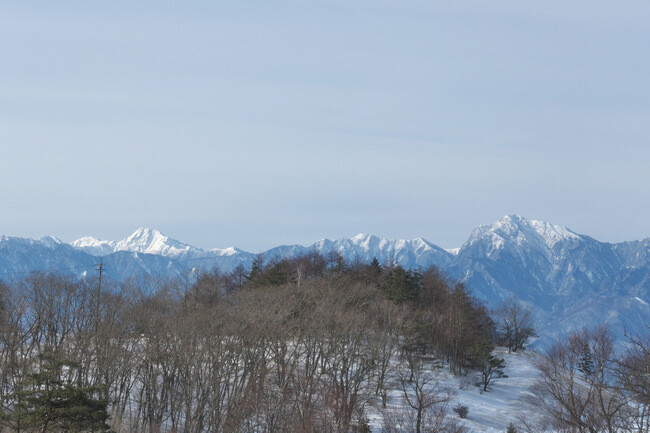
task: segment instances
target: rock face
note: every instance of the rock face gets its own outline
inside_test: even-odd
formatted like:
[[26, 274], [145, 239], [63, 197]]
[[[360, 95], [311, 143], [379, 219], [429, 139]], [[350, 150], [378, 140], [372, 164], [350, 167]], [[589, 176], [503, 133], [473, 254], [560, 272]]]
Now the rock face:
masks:
[[[391, 240], [363, 234], [344, 239], [319, 241], [310, 246], [290, 245], [277, 247], [262, 253], [266, 260], [297, 256], [314, 250], [325, 255], [334, 251], [340, 253], [350, 262], [369, 262], [375, 257], [382, 263], [395, 263], [407, 268], [424, 268], [434, 265], [446, 270], [451, 276], [464, 282], [475, 295], [491, 305], [496, 305], [506, 297], [515, 296], [535, 309], [541, 334], [540, 345], [545, 345], [558, 335], [583, 326], [607, 321], [618, 332], [643, 329], [644, 321], [650, 321], [650, 239], [614, 244], [600, 242], [588, 236], [578, 234], [564, 227], [509, 214], [495, 223], [476, 228], [461, 248], [447, 251], [423, 239]], [[36, 240], [7, 237], [0, 238], [0, 278], [7, 279], [23, 276], [34, 270], [61, 270], [82, 277], [94, 274], [93, 265], [101, 258], [107, 265], [107, 275], [118, 281], [142, 274], [164, 277], [176, 277], [216, 268], [227, 272], [240, 265], [248, 268], [257, 255], [234, 248], [203, 250], [170, 238], [156, 230], [141, 228], [120, 242], [106, 241], [85, 237], [68, 244], [51, 237]]]

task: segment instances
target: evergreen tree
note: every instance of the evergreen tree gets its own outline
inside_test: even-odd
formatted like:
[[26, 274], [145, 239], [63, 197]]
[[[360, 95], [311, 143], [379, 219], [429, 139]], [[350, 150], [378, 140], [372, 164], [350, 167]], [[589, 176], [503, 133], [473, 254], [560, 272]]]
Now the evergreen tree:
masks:
[[381, 271], [381, 266], [379, 260], [378, 261], [377, 257], [373, 257], [373, 258], [369, 265], [373, 272], [379, 275]]
[[483, 391], [487, 391], [489, 386], [493, 379], [504, 377], [505, 359], [493, 355], [493, 345], [487, 341], [482, 340], [475, 343], [470, 358], [470, 366], [478, 370], [481, 376], [480, 384]]
[[389, 299], [397, 302], [412, 301], [417, 298], [421, 284], [421, 275], [419, 272], [412, 270], [406, 270], [398, 265], [388, 270], [388, 271], [383, 280], [383, 288], [386, 295]]
[[579, 362], [578, 366], [578, 370], [587, 378], [588, 378], [594, 374], [593, 355], [590, 349], [589, 344], [585, 342], [582, 349], [582, 355]]
[[285, 284], [291, 281], [291, 275], [292, 271], [290, 262], [285, 259], [267, 265], [262, 271], [258, 272], [254, 282], [260, 286], [276, 286]]
[[3, 421], [9, 425], [11, 429], [18, 432], [23, 431], [54, 432], [64, 431], [69, 432], [106, 432], [110, 430], [108, 425], [107, 402], [96, 397], [102, 389], [98, 387], [86, 386], [74, 382], [70, 379], [79, 368], [79, 364], [60, 358], [52, 353], [42, 353], [38, 355], [39, 363], [38, 371], [29, 375], [20, 385], [16, 392], [5, 397], [5, 410], [2, 414]]
[[253, 281], [257, 278], [264, 268], [264, 257], [260, 254], [254, 258], [254, 259], [251, 266], [251, 269], [248, 275], [248, 279]]
[[347, 264], [343, 255], [339, 253], [336, 258], [334, 269], [333, 269], [335, 273], [342, 274], [346, 271], [347, 267]]
[[375, 256], [369, 264], [362, 265], [362, 270], [358, 278], [367, 283], [375, 285], [380, 283], [382, 271], [382, 268], [378, 259]]

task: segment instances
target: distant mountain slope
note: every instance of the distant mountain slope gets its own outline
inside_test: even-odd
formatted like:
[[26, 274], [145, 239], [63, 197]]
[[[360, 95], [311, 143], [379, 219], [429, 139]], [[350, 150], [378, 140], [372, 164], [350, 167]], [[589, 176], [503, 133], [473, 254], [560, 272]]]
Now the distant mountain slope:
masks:
[[[334, 252], [342, 254], [348, 262], [370, 262], [375, 256], [382, 264], [395, 263], [407, 268], [424, 268], [434, 265], [446, 270], [451, 276], [464, 282], [474, 294], [492, 306], [509, 296], [515, 296], [535, 308], [541, 331], [553, 336], [574, 328], [603, 321], [611, 323], [620, 334], [625, 329], [643, 329], [643, 318], [650, 318], [650, 239], [613, 244], [601, 242], [563, 227], [510, 214], [492, 224], [476, 228], [461, 248], [447, 251], [423, 239], [391, 240], [365, 234], [335, 240], [323, 239], [309, 246], [292, 245], [278, 246], [261, 254], [266, 261], [296, 256], [316, 251], [324, 255]], [[257, 254], [233, 248], [204, 250], [170, 238], [153, 229], [140, 228], [123, 240], [115, 242], [86, 237], [67, 244], [49, 236], [38, 240], [9, 237], [0, 237], [0, 278], [7, 279], [24, 275], [35, 270], [61, 270], [82, 277], [94, 273], [93, 266], [101, 259], [105, 263], [108, 276], [119, 281], [142, 274], [160, 277], [176, 277], [216, 268], [228, 272], [239, 266], [250, 267]]]
[[91, 269], [97, 258], [53, 237], [46, 237], [36, 240], [24, 238], [1, 236], [0, 241], [0, 278], [7, 279], [19, 278], [33, 271], [44, 271], [59, 270], [79, 275], [84, 270]]
[[[54, 237], [45, 237], [37, 240], [15, 237], [9, 237], [3, 236], [0, 240], [0, 279], [9, 280], [20, 279], [35, 271], [46, 272], [57, 272], [75, 275], [81, 278], [91, 275], [96, 275], [95, 267], [100, 258], [86, 251], [105, 252], [102, 246], [91, 248], [89, 242], [83, 247], [76, 247], [71, 244], [64, 243]], [[101, 259], [106, 265], [107, 276], [120, 282], [129, 276], [145, 275], [171, 277], [181, 276], [189, 272], [190, 268], [186, 265], [167, 257], [157, 255], [137, 253], [126, 251], [119, 251], [104, 255]]]
[[126, 251], [118, 251], [102, 258], [102, 260], [105, 265], [107, 276], [117, 281], [120, 281], [130, 277], [134, 277], [145, 275], [168, 278], [184, 277], [191, 273], [192, 268], [186, 264], [173, 258], [159, 255]]

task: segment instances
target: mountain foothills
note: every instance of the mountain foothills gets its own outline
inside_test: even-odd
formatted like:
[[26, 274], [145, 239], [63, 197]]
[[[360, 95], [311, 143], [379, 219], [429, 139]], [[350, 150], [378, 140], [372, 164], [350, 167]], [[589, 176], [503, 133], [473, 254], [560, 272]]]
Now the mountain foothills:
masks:
[[[310, 246], [293, 245], [276, 247], [260, 254], [265, 261], [294, 257], [314, 251], [327, 255], [336, 252], [349, 262], [369, 262], [375, 257], [383, 264], [395, 264], [407, 268], [425, 268], [434, 265], [446, 271], [450, 277], [463, 282], [475, 295], [494, 306], [513, 295], [535, 309], [540, 337], [537, 344], [545, 346], [559, 335], [604, 320], [612, 326], [616, 333], [631, 332], [642, 328], [650, 315], [650, 239], [612, 244], [601, 242], [563, 227], [510, 214], [493, 224], [477, 227], [459, 249], [448, 251], [420, 238], [409, 240], [390, 240], [362, 234], [347, 239], [321, 240]], [[228, 272], [239, 266], [249, 268], [259, 255], [234, 248], [203, 250], [170, 238], [155, 230], [141, 228], [125, 239], [116, 242], [84, 237], [69, 244], [52, 237], [46, 237], [36, 240], [3, 236], [0, 240], [0, 278], [13, 279], [34, 271], [53, 270], [72, 273], [81, 278], [95, 274], [94, 265], [102, 258], [108, 276], [119, 281], [142, 274], [160, 277], [181, 277], [216, 268]]]

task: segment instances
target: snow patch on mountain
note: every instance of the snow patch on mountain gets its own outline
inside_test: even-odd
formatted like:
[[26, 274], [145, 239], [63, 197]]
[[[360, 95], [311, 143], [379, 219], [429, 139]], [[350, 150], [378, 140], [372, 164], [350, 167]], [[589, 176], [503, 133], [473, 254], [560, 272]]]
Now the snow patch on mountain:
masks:
[[535, 220], [530, 220], [530, 224], [537, 233], [542, 237], [549, 248], [553, 248], [558, 242], [569, 240], [580, 240], [582, 237], [574, 232], [563, 226], [551, 224], [543, 221]]

